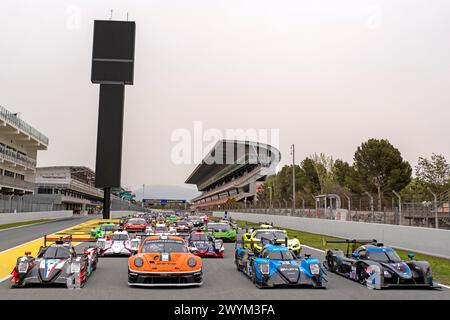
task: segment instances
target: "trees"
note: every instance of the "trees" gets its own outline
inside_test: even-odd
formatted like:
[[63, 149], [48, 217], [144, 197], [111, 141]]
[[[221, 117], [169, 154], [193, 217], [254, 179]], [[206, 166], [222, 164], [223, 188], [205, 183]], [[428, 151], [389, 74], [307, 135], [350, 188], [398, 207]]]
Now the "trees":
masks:
[[393, 146], [388, 140], [369, 139], [368, 141], [361, 144], [357, 149], [354, 155], [354, 165], [363, 186], [369, 191], [375, 191], [378, 196], [378, 210], [381, 211], [381, 201], [383, 192], [391, 190], [402, 190], [411, 180], [411, 176], [412, 170], [410, 164], [403, 160], [400, 151]]
[[423, 157], [419, 157], [418, 164], [415, 169], [416, 169], [416, 176], [419, 181], [434, 191], [438, 193], [444, 191], [450, 187], [450, 164], [448, 164], [444, 156], [432, 153], [430, 160]]

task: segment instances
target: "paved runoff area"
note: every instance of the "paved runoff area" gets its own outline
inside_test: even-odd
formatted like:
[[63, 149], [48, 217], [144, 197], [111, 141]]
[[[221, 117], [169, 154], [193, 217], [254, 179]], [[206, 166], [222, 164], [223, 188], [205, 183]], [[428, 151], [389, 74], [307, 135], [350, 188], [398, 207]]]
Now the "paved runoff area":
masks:
[[[440, 299], [450, 299], [450, 290], [443, 288], [439, 290], [427, 289], [402, 289], [370, 290], [360, 284], [334, 274], [328, 274], [328, 289], [298, 288], [257, 289], [245, 275], [237, 271], [234, 262], [234, 244], [229, 243], [225, 244], [225, 259], [203, 259], [204, 283], [201, 287], [181, 288], [150, 288], [128, 287], [127, 282], [127, 266], [128, 258], [106, 257], [100, 257], [98, 268], [91, 277], [84, 288], [78, 289], [72, 289], [49, 287], [36, 287], [12, 289], [10, 279], [5, 279], [12, 270], [17, 257], [21, 255], [26, 251], [31, 251], [33, 255], [43, 243], [43, 236], [47, 234], [53, 237], [71, 234], [76, 237], [86, 236], [91, 227], [98, 224], [101, 219], [81, 218], [24, 227], [0, 232], [1, 251], [0, 256], [0, 289], [0, 299], [42, 299], [46, 300], [59, 299], [127, 299], [140, 300], [144, 299], [185, 300], [208, 299], [229, 299], [233, 300], [260, 299], [274, 300], [279, 299], [346, 299]], [[303, 247], [302, 252], [323, 259], [323, 252]], [[94, 243], [78, 242], [76, 247], [79, 251]]]

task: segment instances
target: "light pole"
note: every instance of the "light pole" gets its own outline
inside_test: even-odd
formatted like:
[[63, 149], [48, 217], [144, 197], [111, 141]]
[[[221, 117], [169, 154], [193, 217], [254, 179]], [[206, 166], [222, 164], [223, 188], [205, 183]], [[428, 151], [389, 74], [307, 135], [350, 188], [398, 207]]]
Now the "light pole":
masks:
[[293, 185], [292, 192], [292, 215], [294, 215], [295, 209], [295, 200], [296, 202], [295, 195], [295, 146], [293, 143], [291, 146], [292, 164], [292, 181]]
[[145, 192], [145, 184], [143, 184], [143, 188], [142, 201], [142, 208], [144, 208], [144, 204]]
[[433, 200], [435, 215], [435, 228], [438, 229], [439, 227], [438, 212], [437, 199], [437, 195], [432, 191], [430, 187], [427, 187], [428, 191], [432, 194], [433, 198], [434, 202]]
[[270, 186], [268, 186], [269, 192], [269, 197], [270, 201], [269, 206], [270, 210], [272, 207], [272, 187]]

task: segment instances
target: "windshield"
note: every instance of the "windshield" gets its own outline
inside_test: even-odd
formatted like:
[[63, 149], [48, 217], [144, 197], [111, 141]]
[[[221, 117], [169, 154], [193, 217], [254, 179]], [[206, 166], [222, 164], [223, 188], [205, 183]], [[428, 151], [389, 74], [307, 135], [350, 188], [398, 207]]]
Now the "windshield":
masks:
[[204, 234], [195, 234], [191, 235], [190, 239], [192, 240], [190, 241], [208, 241], [208, 237]]
[[401, 258], [398, 256], [396, 252], [392, 251], [387, 252], [379, 251], [370, 251], [368, 252], [367, 253], [367, 259], [375, 261], [388, 263], [391, 262], [401, 262]]
[[145, 224], [145, 220], [143, 219], [130, 219], [128, 222], [129, 224], [134, 225], [138, 225]]
[[259, 240], [262, 238], [273, 240], [276, 238], [278, 240], [284, 240], [287, 238], [286, 233], [285, 233], [281, 231], [257, 231], [254, 236], [254, 238]]
[[116, 241], [124, 241], [128, 240], [128, 236], [124, 234], [114, 234], [111, 236], [111, 240]]
[[231, 229], [229, 225], [225, 224], [208, 224], [208, 228], [218, 232], [225, 231], [230, 231]]
[[48, 259], [67, 259], [71, 256], [69, 248], [65, 247], [55, 247], [51, 246], [53, 247], [48, 247], [44, 254], [43, 253], [43, 258]]
[[274, 260], [293, 260], [295, 259], [290, 251], [286, 250], [284, 251], [267, 251], [265, 255], [264, 253], [264, 258], [266, 258]]
[[155, 229], [156, 230], [160, 231], [168, 229], [165, 227], [167, 226], [156, 226]]
[[182, 242], [170, 241], [148, 241], [143, 244], [142, 249], [142, 253], [172, 253], [170, 252], [186, 253], [188, 252], [186, 247]]

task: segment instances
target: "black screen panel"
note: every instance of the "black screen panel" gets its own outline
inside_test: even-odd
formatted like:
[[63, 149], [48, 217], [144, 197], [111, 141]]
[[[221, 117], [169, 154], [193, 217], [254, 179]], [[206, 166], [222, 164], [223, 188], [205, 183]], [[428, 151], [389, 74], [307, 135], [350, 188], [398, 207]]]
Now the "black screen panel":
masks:
[[124, 103], [124, 85], [104, 84], [100, 84], [100, 91], [99, 114], [98, 123], [97, 142], [95, 186], [99, 188], [110, 187], [120, 187], [121, 177], [122, 147], [123, 125]]

